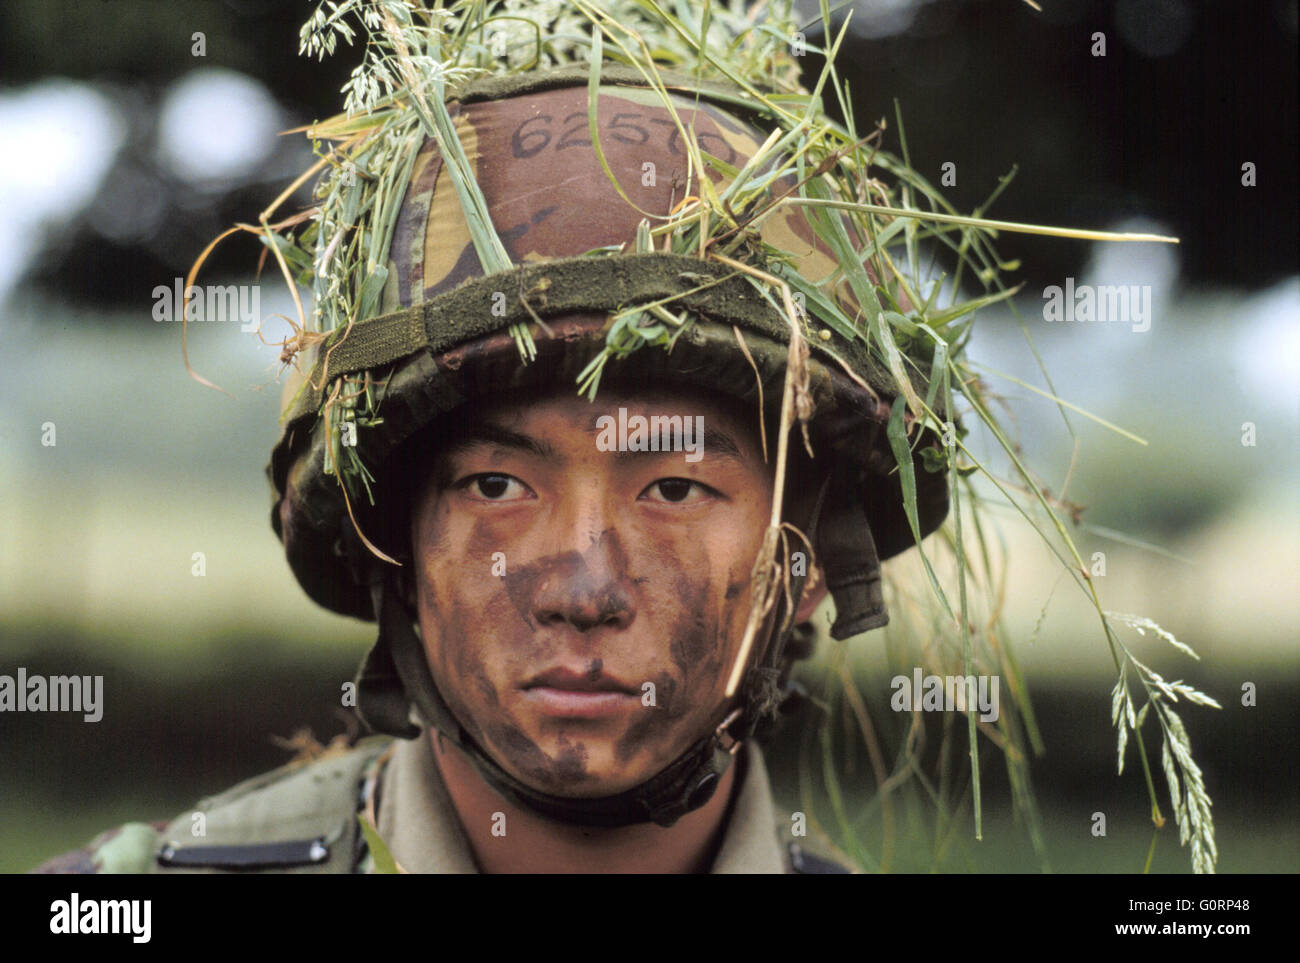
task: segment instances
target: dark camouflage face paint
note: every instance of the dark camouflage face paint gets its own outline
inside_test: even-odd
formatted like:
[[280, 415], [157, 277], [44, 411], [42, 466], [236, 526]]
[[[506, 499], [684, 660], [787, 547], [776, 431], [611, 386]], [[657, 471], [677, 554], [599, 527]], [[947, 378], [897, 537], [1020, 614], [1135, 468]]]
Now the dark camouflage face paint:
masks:
[[[590, 604], [573, 613], [579, 628], [586, 628], [618, 618], [627, 611], [629, 600], [618, 586], [627, 573], [628, 561], [613, 529], [606, 529], [587, 553], [569, 552], [547, 558], [521, 568], [504, 576], [505, 589], [518, 614], [532, 628], [536, 628], [529, 613], [532, 602], [536, 597], [540, 584], [547, 580], [564, 581], [569, 585], [568, 590], [590, 599]], [[587, 557], [598, 558], [602, 553], [602, 543], [607, 543], [611, 564], [614, 570], [608, 574], [594, 571], [587, 561]]]
[[[623, 532], [621, 525], [602, 526], [584, 543], [556, 552], [553, 543], [514, 548], [515, 532], [479, 518], [460, 527], [444, 511], [436, 524], [423, 525], [425, 559], [459, 557], [458, 568], [426, 560], [423, 580], [464, 589], [435, 588], [437, 628], [425, 635], [441, 641], [443, 670], [456, 694], [443, 693], [463, 721], [483, 716], [490, 709], [509, 717], [507, 671], [539, 670], [557, 659], [595, 664], [643, 694], [651, 682], [654, 706], [642, 705], [616, 738], [613, 769], [671, 761], [663, 744], [687, 745], [678, 729], [703, 729], [718, 712], [712, 686], [730, 660], [720, 649], [732, 645], [771, 486], [756, 462], [743, 502], [758, 512], [712, 545], [677, 530]], [[604, 155], [634, 207], [610, 183], [593, 148], [587, 126], [588, 91], [582, 86], [535, 92], [496, 101], [451, 105], [456, 128], [505, 248], [514, 262], [577, 255], [598, 246], [631, 243], [644, 211], [666, 216], [686, 195], [688, 164], [677, 123], [652, 90], [607, 84], [601, 90], [596, 119]], [[482, 272], [458, 200], [432, 140], [421, 148], [393, 237], [383, 311], [420, 304]], [[545, 782], [546, 766], [572, 774], [581, 769], [583, 739], [609, 739], [595, 723], [547, 721], [542, 732], [526, 726], [491, 730], [483, 720], [473, 725], [509, 763]], [[673, 94], [673, 103], [681, 123], [692, 127], [702, 149], [737, 167], [755, 151], [766, 135], [713, 105]], [[819, 246], [800, 212], [790, 207], [764, 220], [763, 240], [803, 256], [805, 276], [818, 281], [836, 268], [834, 258]], [[506, 576], [469, 587], [496, 550], [508, 558]], [[500, 646], [500, 672], [485, 669], [482, 633], [490, 625]], [[617, 662], [600, 645], [625, 634], [636, 646]], [[558, 620], [573, 636], [562, 645], [552, 627]], [[720, 590], [713, 580], [728, 572], [731, 580]], [[736, 525], [738, 512], [725, 512], [727, 525]], [[566, 788], [550, 780], [551, 792]]]
[[[738, 648], [749, 608], [748, 580], [770, 507], [770, 482], [755, 440], [724, 409], [698, 397], [689, 410], [743, 440], [739, 457], [706, 456], [689, 465], [678, 451], [624, 459], [596, 449], [591, 431], [592, 405], [564, 393], [525, 407], [505, 406], [484, 413], [485, 420], [536, 443], [530, 450], [492, 441], [463, 445], [448, 459], [445, 489], [431, 482], [416, 501], [412, 530], [420, 623], [434, 678], [455, 714], [508, 772], [542, 791], [571, 796], [610, 795], [632, 787], [657, 773], [723, 718], [725, 675]], [[558, 685], [609, 696], [609, 712], [558, 711], [536, 692]], [[683, 401], [632, 401], [614, 396], [603, 403], [672, 414], [686, 413]], [[505, 559], [503, 573], [492, 575], [494, 554]], [[484, 475], [495, 479], [485, 489], [477, 486]]]

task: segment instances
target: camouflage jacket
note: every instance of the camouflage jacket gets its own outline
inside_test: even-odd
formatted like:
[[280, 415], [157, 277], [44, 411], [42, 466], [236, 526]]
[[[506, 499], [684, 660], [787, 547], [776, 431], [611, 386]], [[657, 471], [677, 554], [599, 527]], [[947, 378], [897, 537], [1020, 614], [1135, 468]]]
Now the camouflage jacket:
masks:
[[[376, 736], [351, 749], [331, 752], [311, 761], [294, 763], [247, 781], [206, 800], [168, 822], [127, 824], [99, 835], [86, 846], [54, 858], [33, 871], [39, 873], [139, 873], [261, 871], [296, 873], [376, 872], [376, 864], [357, 816], [370, 821], [404, 872], [439, 873], [478, 873], [469, 839], [445, 790], [428, 739], [400, 740]], [[811, 853], [790, 838], [790, 825], [776, 820], [765, 763], [757, 747], [749, 743], [743, 748], [742, 776], [711, 873], [844, 873], [844, 867]]]

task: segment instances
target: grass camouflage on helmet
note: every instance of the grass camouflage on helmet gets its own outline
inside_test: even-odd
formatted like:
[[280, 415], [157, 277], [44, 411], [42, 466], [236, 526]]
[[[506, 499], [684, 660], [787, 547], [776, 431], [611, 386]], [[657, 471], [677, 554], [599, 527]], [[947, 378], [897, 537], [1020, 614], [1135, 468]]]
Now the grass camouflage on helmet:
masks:
[[[343, 327], [309, 350], [314, 363], [295, 392], [269, 472], [279, 500], [273, 522], [305, 587], [317, 602], [344, 613], [369, 618], [364, 571], [345, 572], [351, 561], [331, 549], [350, 509], [326, 467], [337, 454], [333, 425], [318, 417], [329, 384], [368, 372], [382, 384], [383, 421], [357, 432], [354, 455], [377, 474], [389, 450], [419, 428], [475, 395], [472, 378], [490, 395], [528, 379], [530, 366], [553, 381], [557, 365], [576, 358], [580, 375], [606, 344], [611, 327], [551, 339], [540, 330], [547, 322], [579, 312], [610, 316], [648, 304], [669, 311], [678, 325], [662, 376], [691, 380], [750, 401], [762, 383], [768, 401], [782, 398], [777, 375], [789, 350], [790, 327], [743, 273], [717, 260], [661, 251], [621, 252], [637, 232], [642, 210], [621, 199], [574, 119], [586, 119], [589, 98], [587, 73], [569, 69], [474, 82], [448, 107], [489, 210], [516, 267], [484, 276], [464, 216], [433, 137], [423, 140], [395, 223], [380, 316]], [[646, 163], [665, 174], [633, 187], [638, 203], [665, 217], [680, 199], [687, 158], [674, 144], [677, 133], [672, 113], [656, 103], [643, 78], [624, 68], [602, 77], [596, 120], [605, 130], [604, 160], [638, 179]], [[895, 390], [888, 372], [861, 342], [818, 324], [807, 375], [811, 420], [832, 410], [842, 413], [834, 446], [888, 477], [877, 437], [863, 441], [860, 422], [885, 422]], [[757, 237], [783, 252], [804, 281], [815, 285], [833, 274], [836, 259], [794, 207], [764, 219]], [[763, 133], [706, 102], [697, 115], [687, 97], [673, 93], [673, 106], [699, 139], [734, 168], [749, 161], [763, 142]], [[469, 372], [461, 346], [530, 323], [532, 348], [546, 355], [527, 364], [496, 357], [492, 377]], [[897, 498], [880, 498], [863, 483], [863, 505], [885, 558], [913, 542]], [[946, 510], [944, 475], [923, 471], [919, 452], [915, 471], [921, 486], [919, 527], [923, 536], [939, 525]], [[602, 377], [646, 377], [653, 362], [639, 355], [603, 364]], [[771, 185], [767, 195], [794, 191], [797, 179], [789, 173]], [[403, 367], [424, 364], [426, 352], [435, 368], [415, 378], [400, 377]], [[488, 364], [491, 350], [475, 351], [472, 366]], [[668, 78], [673, 90], [686, 90], [691, 81]], [[723, 175], [711, 171], [719, 192], [729, 183]], [[855, 310], [851, 294], [841, 297], [846, 311]], [[743, 100], [741, 88], [731, 88], [731, 101]]]
[[[302, 51], [323, 56], [364, 32], [362, 62], [345, 88], [346, 113], [308, 127], [321, 159], [247, 229], [260, 236], [298, 301], [296, 281], [314, 291], [311, 320], [302, 309], [281, 358], [297, 369], [286, 390], [284, 430], [268, 469], [277, 503], [272, 519], [299, 580], [312, 598], [337, 612], [374, 618], [365, 569], [400, 548], [367, 539], [388, 458], [425, 426], [478, 397], [565, 381], [592, 397], [602, 382], [696, 381], [760, 406], [774, 419], [776, 496], [763, 553], [755, 563], [756, 604], [728, 691], [734, 691], [764, 616], [778, 609], [793, 541], [781, 514], [790, 447], [801, 442], [836, 472], [817, 546], [838, 609], [837, 638], [883, 622], [877, 560], [917, 544], [950, 514], [942, 547], [952, 554], [960, 591], [950, 600], [922, 546], [939, 632], [952, 638], [964, 674], [991, 665], [1013, 680], [1011, 704], [998, 721], [1020, 813], [1036, 824], [1027, 778], [1027, 741], [1041, 745], [993, 603], [983, 632], [974, 629], [968, 578], [993, 589], [977, 474], [1042, 534], [1096, 609], [1120, 674], [1116, 705], [1130, 704], [1125, 670], [1134, 670], [1174, 757], [1173, 808], [1197, 869], [1213, 868], [1213, 827], [1195, 766], [1161, 680], [1124, 649], [1050, 494], [1025, 466], [992, 409], [992, 396], [964, 353], [976, 311], [1012, 297], [992, 242], [999, 230], [1110, 240], [1170, 240], [992, 221], [980, 216], [1011, 179], [1006, 177], [974, 217], [960, 216], [910, 164], [899, 117], [900, 158], [881, 149], [885, 123], [861, 137], [834, 62], [849, 25], [828, 31], [824, 49], [806, 43], [789, 2], [692, 5], [645, 0], [560, 4], [345, 0], [323, 3], [302, 30]], [[967, 447], [958, 409], [985, 428], [1011, 465], [1011, 479], [997, 478]], [[269, 218], [295, 188], [320, 173], [314, 207], [276, 222]], [[976, 835], [981, 833], [977, 723], [967, 711]], [[812, 90], [801, 86], [797, 56], [805, 49], [825, 57]], [[951, 277], [922, 265], [921, 244], [947, 252]], [[1142, 724], [1131, 710], [1115, 713], [1121, 743]], [[844, 122], [828, 118], [822, 98], [836, 97]], [[983, 290], [961, 301], [964, 280]], [[359, 539], [371, 559], [347, 547]]]

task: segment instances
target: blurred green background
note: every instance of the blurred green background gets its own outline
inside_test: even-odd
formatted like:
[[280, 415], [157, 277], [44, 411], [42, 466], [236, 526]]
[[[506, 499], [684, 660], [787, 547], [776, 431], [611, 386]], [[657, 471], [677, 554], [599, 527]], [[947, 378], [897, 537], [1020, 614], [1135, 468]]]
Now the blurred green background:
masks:
[[[104, 675], [104, 719], [92, 725], [71, 714], [0, 714], [0, 871], [23, 871], [125, 819], [168, 819], [200, 797], [284, 762], [290, 754], [274, 741], [308, 725], [323, 742], [347, 728], [338, 697], [373, 636], [370, 626], [316, 609], [295, 584], [269, 526], [265, 461], [278, 433], [277, 351], [228, 323], [191, 326], [189, 354], [197, 370], [235, 395], [227, 398], [191, 381], [181, 364], [179, 327], [152, 321], [153, 289], [181, 277], [204, 244], [236, 219], [252, 219], [311, 158], [305, 145], [275, 132], [333, 112], [351, 59], [315, 64], [296, 56], [296, 29], [312, 7], [287, 0], [52, 2], [9, 0], [0, 9], [0, 305], [0, 581], [0, 673]], [[1179, 247], [1097, 245], [1006, 234], [1000, 253], [1022, 261], [1020, 313], [1060, 395], [1150, 441], [1144, 447], [1072, 415], [1078, 453], [1051, 403], [991, 373], [1042, 483], [1087, 507], [1076, 535], [1084, 558], [1105, 552], [1104, 605], [1152, 617], [1201, 654], [1199, 663], [1150, 638], [1126, 637], [1136, 654], [1168, 679], [1182, 678], [1224, 706], [1182, 713], [1215, 808], [1222, 872], [1300, 870], [1296, 730], [1300, 692], [1300, 278], [1296, 277], [1296, 4], [1046, 3], [1040, 15], [1017, 1], [858, 4], [848, 57], [858, 123], [903, 109], [913, 164], [937, 182], [942, 162], [959, 165], [951, 200], [969, 211], [1015, 163], [1021, 171], [990, 216], [1101, 229], [1152, 230], [1181, 237]], [[1008, 516], [1007, 634], [1025, 671], [1047, 752], [1031, 764], [1053, 870], [1140, 872], [1153, 834], [1141, 772], [1133, 757], [1117, 777], [1109, 713], [1113, 666], [1086, 605], [1030, 531]], [[984, 743], [985, 841], [974, 843], [968, 799], [945, 828], [924, 805], [897, 814], [893, 869], [1035, 871], [1041, 864], [1011, 812], [998, 752]], [[1041, 290], [1070, 276], [1091, 284], [1151, 284], [1152, 329], [1043, 323]], [[982, 313], [970, 354], [992, 369], [1044, 386], [1022, 332], [1009, 314]], [[901, 740], [879, 633], [846, 643], [862, 670], [863, 698], [887, 747]], [[811, 711], [784, 729], [769, 750], [783, 806], [798, 810], [801, 738], [821, 720]], [[847, 738], [836, 744], [850, 807], [866, 807], [875, 790], [869, 766]], [[200, 282], [250, 282], [256, 245], [233, 239]], [[1187, 873], [1191, 862], [1171, 822], [1159, 835], [1153, 870]], [[293, 313], [281, 285], [261, 285], [261, 314]], [[1107, 31], [1111, 47], [1104, 61], [1087, 54], [1092, 31]], [[881, 824], [860, 820], [869, 850], [881, 851]], [[1242, 161], [1258, 164], [1258, 187], [1240, 186]], [[1090, 836], [1093, 812], [1107, 813], [1108, 836]], [[1257, 685], [1257, 705], [1241, 706], [1242, 683]], [[191, 574], [193, 552], [205, 553], [206, 575]], [[57, 445], [41, 445], [44, 423], [56, 425]], [[914, 558], [890, 565], [915, 580]], [[1241, 444], [1245, 422], [1255, 425], [1255, 445]]]

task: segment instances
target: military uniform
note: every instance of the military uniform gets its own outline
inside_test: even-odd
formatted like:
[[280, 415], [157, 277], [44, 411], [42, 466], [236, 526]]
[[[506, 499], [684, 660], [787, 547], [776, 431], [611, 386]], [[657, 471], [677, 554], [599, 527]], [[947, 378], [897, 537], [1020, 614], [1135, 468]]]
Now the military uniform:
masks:
[[[96, 837], [87, 846], [52, 859], [34, 871], [38, 873], [144, 873], [245, 871], [329, 873], [374, 872], [374, 865], [356, 816], [375, 812], [379, 832], [400, 866], [410, 873], [451, 874], [478, 872], [470, 845], [439, 773], [428, 737], [412, 740], [370, 739], [350, 750], [305, 763], [292, 764], [245, 782], [220, 795], [206, 799], [168, 823], [130, 823]], [[738, 779], [711, 874], [844, 873], [849, 870], [788, 840], [789, 824], [777, 818], [762, 752], [751, 742], [738, 753]]]

